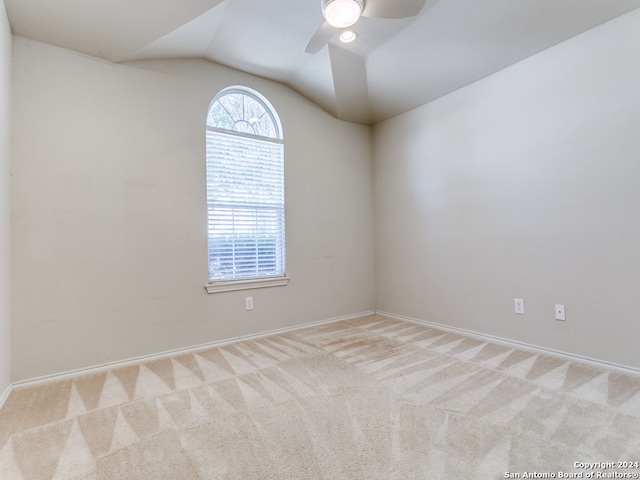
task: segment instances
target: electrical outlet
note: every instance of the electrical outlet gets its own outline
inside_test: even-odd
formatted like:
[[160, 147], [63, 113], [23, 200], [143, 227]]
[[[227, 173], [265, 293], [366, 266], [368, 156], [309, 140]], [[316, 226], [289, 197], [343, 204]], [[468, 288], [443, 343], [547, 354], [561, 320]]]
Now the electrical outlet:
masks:
[[524, 315], [525, 312], [524, 307], [524, 300], [520, 298], [515, 298], [514, 301], [514, 309], [516, 314], [520, 314]]
[[245, 306], [247, 311], [249, 310], [253, 310], [253, 297], [251, 296], [249, 296], [245, 298]]
[[565, 306], [563, 305], [556, 304], [555, 307], [555, 319], [560, 321], [564, 321], [566, 320], [565, 311]]

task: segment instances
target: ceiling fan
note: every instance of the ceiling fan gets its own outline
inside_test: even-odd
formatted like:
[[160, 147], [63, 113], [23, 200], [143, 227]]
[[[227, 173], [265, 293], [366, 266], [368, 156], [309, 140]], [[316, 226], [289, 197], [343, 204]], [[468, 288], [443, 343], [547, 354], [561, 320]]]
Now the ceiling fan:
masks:
[[327, 45], [337, 30], [347, 28], [355, 24], [361, 16], [373, 18], [392, 19], [398, 19], [411, 17], [417, 15], [425, 5], [426, 0], [321, 0], [322, 12], [325, 20], [306, 45], [304, 52], [311, 54], [315, 53]]
[[[317, 53], [328, 45], [328, 50], [334, 86], [335, 100], [335, 110], [339, 118], [358, 123], [369, 124], [372, 119], [369, 103], [365, 58], [353, 52], [330, 43], [336, 32], [341, 31], [341, 41], [346, 44], [356, 39], [357, 33], [347, 29], [355, 24], [362, 16], [374, 19], [400, 19], [416, 16], [423, 8], [428, 0], [321, 0], [322, 13], [325, 19], [306, 45], [304, 51], [309, 54]], [[350, 35], [350, 39], [343, 38], [345, 34]]]

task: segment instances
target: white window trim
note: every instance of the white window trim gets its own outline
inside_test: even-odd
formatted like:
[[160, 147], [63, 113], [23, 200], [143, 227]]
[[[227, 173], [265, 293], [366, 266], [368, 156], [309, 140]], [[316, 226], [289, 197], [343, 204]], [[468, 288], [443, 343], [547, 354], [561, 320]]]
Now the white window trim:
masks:
[[280, 144], [284, 144], [284, 140], [280, 138], [274, 137], [267, 137], [255, 134], [252, 134], [230, 130], [226, 130], [221, 128], [206, 125], [206, 130], [221, 133], [226, 135], [243, 137], [246, 138], [260, 140], [273, 143]]
[[[268, 100], [259, 93], [251, 89], [244, 87], [230, 87], [218, 93], [212, 102], [209, 109], [218, 98], [225, 94], [236, 93], [252, 97], [264, 106], [267, 113], [271, 119], [275, 128], [275, 136], [266, 137], [262, 135], [252, 134], [206, 125], [206, 130], [220, 133], [226, 135], [231, 135], [264, 141], [284, 146], [284, 141], [282, 135], [282, 126], [275, 110]], [[288, 285], [290, 277], [286, 276], [286, 270], [277, 276], [240, 278], [216, 281], [211, 279], [203, 286], [208, 294], [224, 292], [282, 286]]]
[[208, 294], [253, 289], [281, 286], [286, 286], [291, 278], [289, 277], [286, 276], [282, 277], [254, 278], [244, 280], [232, 280], [207, 283], [204, 286]]

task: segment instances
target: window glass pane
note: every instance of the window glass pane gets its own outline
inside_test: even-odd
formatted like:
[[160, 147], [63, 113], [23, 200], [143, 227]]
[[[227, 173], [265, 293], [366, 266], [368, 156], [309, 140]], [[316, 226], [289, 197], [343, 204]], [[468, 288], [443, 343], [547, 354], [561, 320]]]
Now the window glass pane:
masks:
[[274, 117], [274, 113], [257, 98], [247, 93], [230, 92], [216, 99], [213, 103], [209, 111], [206, 125], [222, 129], [272, 138], [281, 138]]
[[209, 111], [207, 122], [207, 125], [214, 126], [224, 129], [229, 130], [233, 130], [234, 121], [230, 113], [224, 108], [220, 102], [215, 101]]

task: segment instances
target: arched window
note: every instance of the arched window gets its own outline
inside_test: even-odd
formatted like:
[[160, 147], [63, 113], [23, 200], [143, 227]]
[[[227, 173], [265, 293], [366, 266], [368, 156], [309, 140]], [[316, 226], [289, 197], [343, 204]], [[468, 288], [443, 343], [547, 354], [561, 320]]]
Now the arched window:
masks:
[[282, 129], [276, 112], [266, 99], [255, 91], [242, 87], [231, 87], [220, 92], [213, 100], [209, 107], [206, 124], [206, 162], [208, 229], [208, 258], [209, 292], [286, 284], [285, 269], [284, 167]]

